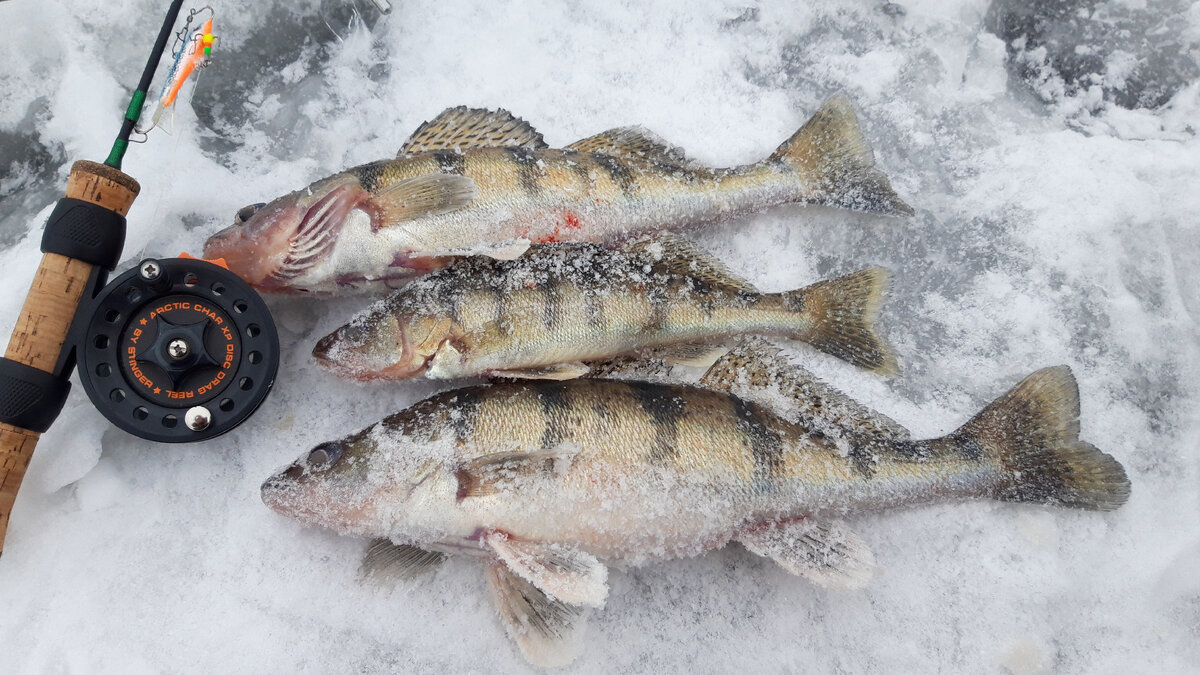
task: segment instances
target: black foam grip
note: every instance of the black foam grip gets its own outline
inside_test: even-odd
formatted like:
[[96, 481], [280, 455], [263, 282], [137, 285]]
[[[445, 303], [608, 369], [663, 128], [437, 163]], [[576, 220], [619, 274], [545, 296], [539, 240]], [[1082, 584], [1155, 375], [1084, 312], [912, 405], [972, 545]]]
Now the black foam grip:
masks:
[[62, 410], [70, 389], [70, 382], [66, 377], [58, 376], [7, 358], [0, 358], [0, 421], [13, 426], [41, 433], [48, 429]]
[[44, 232], [41, 247], [41, 251], [60, 254], [111, 270], [116, 266], [120, 259], [126, 232], [126, 218], [115, 212], [87, 201], [64, 197], [60, 199], [48, 220]]

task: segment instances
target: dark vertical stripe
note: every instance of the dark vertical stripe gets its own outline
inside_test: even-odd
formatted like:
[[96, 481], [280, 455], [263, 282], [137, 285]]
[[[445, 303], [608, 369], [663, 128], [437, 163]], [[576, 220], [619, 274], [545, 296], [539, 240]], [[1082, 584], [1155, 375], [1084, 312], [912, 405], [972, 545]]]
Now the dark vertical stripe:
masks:
[[674, 394], [672, 389], [644, 382], [631, 381], [626, 383], [634, 398], [648, 415], [655, 430], [654, 444], [650, 451], [649, 460], [654, 463], [662, 463], [675, 460], [678, 456], [678, 446], [679, 424], [686, 412], [686, 402], [679, 396]]
[[603, 328], [605, 321], [604, 302], [606, 295], [598, 290], [584, 288], [583, 292], [585, 307], [585, 317], [589, 326], [595, 328]]
[[542, 189], [540, 181], [544, 172], [539, 165], [539, 157], [536, 152], [522, 147], [507, 147], [506, 151], [518, 169], [519, 182], [528, 195], [533, 196], [539, 195]]
[[382, 185], [384, 168], [390, 160], [384, 160], [363, 165], [350, 170], [349, 172], [353, 174], [358, 180], [363, 189], [372, 193], [378, 190]]
[[750, 453], [754, 461], [754, 474], [755, 484], [761, 489], [770, 489], [778, 485], [783, 470], [783, 443], [778, 433], [770, 429], [763, 416], [763, 411], [759, 406], [730, 395], [734, 413], [738, 420], [739, 429], [743, 436], [743, 443]]
[[433, 151], [433, 156], [441, 173], [463, 175], [466, 167], [466, 159], [465, 154], [456, 151], [448, 150]]
[[452, 284], [435, 284], [434, 289], [440, 310], [445, 312], [453, 321], [458, 322], [460, 315], [460, 305], [464, 300], [465, 293], [461, 291], [459, 286]]
[[569, 150], [564, 152], [564, 156], [567, 161], [570, 168], [575, 174], [587, 187], [589, 191], [589, 193], [594, 184], [590, 159], [588, 155], [574, 151]]
[[558, 323], [562, 313], [562, 300], [561, 287], [554, 278], [548, 278], [538, 285], [538, 289], [542, 295], [543, 301], [542, 324], [548, 330], [554, 328]]
[[569, 417], [572, 405], [569, 389], [571, 384], [564, 382], [538, 383], [535, 387], [542, 409], [545, 425], [541, 442], [541, 446], [543, 450], [551, 449], [559, 445], [568, 435], [570, 431], [570, 422]]
[[655, 284], [646, 290], [646, 296], [651, 308], [651, 313], [645, 325], [646, 330], [661, 330], [668, 319], [671, 307], [670, 295], [665, 287], [660, 284]]
[[620, 188], [626, 197], [632, 197], [637, 188], [637, 185], [633, 174], [627, 166], [618, 159], [604, 155], [592, 155], [593, 159], [608, 173], [610, 177]]
[[453, 426], [456, 441], [461, 444], [471, 439], [474, 434], [482, 403], [481, 387], [468, 387], [449, 394], [453, 406], [454, 414], [449, 417]]

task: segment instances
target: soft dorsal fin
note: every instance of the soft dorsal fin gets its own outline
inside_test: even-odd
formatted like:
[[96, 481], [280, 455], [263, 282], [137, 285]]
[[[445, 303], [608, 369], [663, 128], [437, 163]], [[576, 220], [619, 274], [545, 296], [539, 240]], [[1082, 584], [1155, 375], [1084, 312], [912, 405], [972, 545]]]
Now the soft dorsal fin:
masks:
[[651, 259], [656, 269], [660, 271], [690, 277], [713, 287], [748, 293], [758, 293], [757, 289], [749, 282], [733, 274], [724, 264], [685, 240], [669, 235], [632, 242], [625, 247], [628, 252], [645, 256]]
[[[786, 418], [794, 420], [812, 430], [836, 436], [848, 436], [853, 444], [860, 444], [866, 439], [905, 440], [910, 438], [909, 431], [888, 417], [861, 404], [819, 379], [806, 369], [787, 360], [774, 345], [760, 338], [747, 338], [715, 363], [699, 382], [700, 386], [731, 393], [771, 407]], [[784, 406], [777, 399], [781, 394], [785, 400]]]
[[647, 160], [685, 169], [693, 163], [680, 148], [669, 144], [645, 128], [638, 126], [629, 126], [610, 129], [590, 137], [585, 138], [568, 145], [565, 149], [617, 157]]
[[405, 580], [414, 578], [435, 569], [444, 561], [446, 556], [442, 553], [424, 550], [410, 545], [396, 544], [385, 538], [372, 540], [359, 568], [360, 578], [367, 580]]
[[397, 155], [402, 156], [421, 152], [447, 150], [462, 152], [470, 148], [495, 147], [521, 147], [533, 150], [548, 148], [540, 133], [527, 123], [504, 109], [491, 110], [470, 108], [459, 106], [444, 111], [433, 119], [423, 123], [404, 144]]
[[484, 537], [484, 542], [509, 569], [531, 583], [553, 599], [570, 604], [600, 607], [607, 596], [607, 568], [592, 555], [564, 544], [534, 541], [514, 540], [502, 532], [491, 532]]
[[734, 537], [753, 553], [772, 559], [790, 573], [802, 576], [825, 587], [845, 589], [863, 588], [870, 580], [875, 570], [873, 554], [858, 535], [841, 523], [834, 521], [817, 521], [805, 519], [766, 523]]

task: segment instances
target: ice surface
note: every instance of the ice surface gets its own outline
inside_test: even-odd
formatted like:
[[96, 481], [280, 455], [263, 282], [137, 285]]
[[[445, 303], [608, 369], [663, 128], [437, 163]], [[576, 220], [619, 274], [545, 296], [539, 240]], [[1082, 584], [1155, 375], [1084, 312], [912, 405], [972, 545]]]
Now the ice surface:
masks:
[[[950, 430], [1026, 374], [1045, 365], [1069, 363], [1081, 383], [1083, 436], [1124, 463], [1134, 486], [1129, 504], [1107, 515], [987, 503], [957, 504], [864, 516], [849, 523], [874, 550], [881, 572], [863, 592], [824, 591], [740, 549], [611, 574], [608, 605], [592, 617], [577, 671], [1048, 672], [1189, 672], [1200, 662], [1200, 343], [1200, 310], [1200, 3], [1115, 0], [1074, 3], [924, 0], [894, 3], [850, 2], [483, 3], [406, 1], [383, 17], [366, 0], [276, 1], [248, 4], [216, 3], [217, 54], [175, 116], [174, 133], [131, 148], [124, 167], [144, 188], [130, 215], [125, 266], [144, 256], [194, 252], [244, 204], [267, 200], [342, 168], [392, 155], [415, 126], [449, 106], [505, 107], [532, 121], [554, 147], [617, 125], [643, 124], [705, 164], [727, 166], [761, 159], [839, 89], [852, 97], [879, 163], [918, 215], [901, 221], [815, 208], [789, 208], [705, 230], [692, 238], [764, 290], [779, 291], [877, 263], [893, 269], [894, 288], [878, 323], [901, 357], [901, 375], [885, 381], [802, 348], [794, 356], [822, 378], [924, 436]], [[231, 434], [199, 445], [172, 447], [141, 442], [106, 425], [76, 386], [64, 415], [40, 443], [18, 500], [0, 568], [0, 671], [13, 672], [269, 671], [282, 672], [525, 670], [496, 616], [476, 561], [452, 560], [434, 575], [388, 592], [354, 581], [365, 543], [312, 530], [271, 513], [259, 500], [259, 483], [306, 447], [358, 429], [436, 390], [430, 383], [365, 387], [337, 381], [309, 360], [311, 345], [370, 301], [272, 300], [284, 350], [277, 388], [254, 418]], [[12, 0], [0, 3], [0, 262], [11, 291], [0, 298], [0, 320], [10, 327], [35, 267], [40, 227], [74, 159], [103, 160], [158, 25], [162, 3], [148, 0]]]

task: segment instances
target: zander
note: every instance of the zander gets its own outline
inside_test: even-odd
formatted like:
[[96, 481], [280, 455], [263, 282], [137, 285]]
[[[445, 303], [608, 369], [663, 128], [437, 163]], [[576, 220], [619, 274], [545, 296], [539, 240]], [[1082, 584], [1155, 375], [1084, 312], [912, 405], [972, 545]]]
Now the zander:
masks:
[[727, 271], [720, 262], [678, 238], [637, 242], [613, 251], [597, 244], [539, 244], [514, 261], [501, 261], [483, 257], [466, 258], [401, 288], [319, 342], [313, 352], [318, 361], [344, 376], [361, 379], [453, 378], [483, 376], [566, 379], [590, 373], [589, 364], [642, 353], [705, 366], [728, 349], [713, 346], [749, 334], [798, 339], [861, 367], [883, 372], [893, 371], [894, 359], [873, 327], [886, 279], [884, 270], [873, 268], [790, 292], [766, 295]]
[[822, 204], [892, 215], [913, 213], [878, 170], [848, 100], [840, 94], [829, 100], [802, 128], [764, 161], [729, 169], [703, 168], [640, 127], [616, 128], [553, 150], [531, 126], [507, 112], [452, 107], [417, 129], [395, 159], [372, 162], [332, 176], [266, 204], [242, 208], [234, 225], [212, 236], [205, 245], [205, 258], [224, 258], [230, 269], [263, 291], [327, 293], [392, 284], [443, 266], [452, 256], [480, 254], [508, 260], [519, 256], [530, 244], [558, 241], [610, 242], [641, 233], [686, 227], [786, 203]]
[[913, 440], [903, 428], [751, 345], [716, 363], [700, 387], [593, 379], [506, 382], [440, 393], [341, 441], [321, 444], [262, 485], [263, 502], [279, 513], [343, 533], [377, 538], [363, 564], [370, 575], [409, 576], [434, 568], [448, 553], [475, 556], [486, 564], [493, 595], [509, 633], [532, 662], [546, 667], [571, 661], [587, 608], [602, 605], [608, 592], [606, 563], [637, 564], [699, 554], [736, 540], [752, 552], [776, 560], [785, 570], [833, 587], [861, 587], [870, 579], [875, 563], [864, 542], [835, 517], [945, 500], [986, 498], [1105, 511], [1119, 507], [1129, 498], [1129, 480], [1118, 461], [1080, 440], [1076, 381], [1066, 367], [1048, 368], [1032, 374], [953, 433], [933, 440]]

